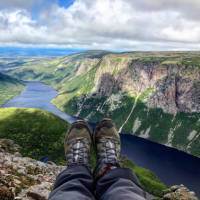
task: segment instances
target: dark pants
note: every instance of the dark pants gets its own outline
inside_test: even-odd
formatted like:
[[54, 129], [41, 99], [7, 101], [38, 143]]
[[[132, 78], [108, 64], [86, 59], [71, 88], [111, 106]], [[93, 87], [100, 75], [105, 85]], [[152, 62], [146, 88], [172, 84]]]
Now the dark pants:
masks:
[[55, 183], [54, 188], [49, 197], [49, 200], [92, 200], [96, 199], [103, 200], [141, 200], [152, 199], [147, 196], [148, 194], [141, 189], [138, 181], [136, 177], [130, 169], [120, 168], [113, 169], [97, 181], [96, 185], [93, 180], [93, 176], [87, 168], [83, 166], [78, 166], [76, 167], [68, 168], [59, 174]]

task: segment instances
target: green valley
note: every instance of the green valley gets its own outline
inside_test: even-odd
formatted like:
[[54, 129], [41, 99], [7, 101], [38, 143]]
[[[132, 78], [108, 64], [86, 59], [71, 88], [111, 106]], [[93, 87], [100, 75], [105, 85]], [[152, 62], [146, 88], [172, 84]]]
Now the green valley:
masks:
[[117, 125], [120, 131], [129, 133], [180, 149], [196, 156], [200, 156], [200, 74], [200, 52], [138, 52], [116, 53], [101, 51], [89, 51], [83, 53], [75, 54], [59, 58], [41, 61], [36, 64], [28, 62], [19, 68], [9, 71], [9, 74], [19, 79], [32, 80], [39, 80], [51, 85], [59, 91], [59, 95], [52, 101], [56, 106], [63, 111], [72, 115], [83, 117], [93, 122], [98, 121], [102, 118], [107, 116], [113, 118]]

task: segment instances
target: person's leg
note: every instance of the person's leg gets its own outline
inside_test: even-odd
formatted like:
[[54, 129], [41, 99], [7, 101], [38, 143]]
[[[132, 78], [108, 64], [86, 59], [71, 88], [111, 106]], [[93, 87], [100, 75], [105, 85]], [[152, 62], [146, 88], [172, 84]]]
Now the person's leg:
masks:
[[94, 137], [94, 141], [96, 146], [97, 156], [97, 166], [95, 172], [95, 178], [97, 182], [96, 185], [96, 193], [97, 199], [104, 200], [144, 200], [148, 199], [146, 193], [141, 188], [139, 182], [136, 177], [130, 169], [122, 168], [120, 166], [120, 149], [121, 151], [119, 134], [114, 125], [110, 119], [105, 119], [101, 122], [100, 122], [95, 131]]
[[151, 196], [141, 189], [140, 185], [136, 177], [132, 172], [130, 169], [122, 168], [117, 167], [119, 168], [113, 169], [109, 171], [97, 181], [96, 188], [96, 193], [97, 199], [104, 200], [114, 200], [112, 199], [119, 200], [148, 200], [152, 199]]
[[93, 177], [90, 170], [89, 164], [91, 149], [92, 142], [90, 129], [87, 124], [83, 121], [79, 121], [74, 123], [69, 131], [66, 135], [65, 142], [65, 153], [67, 164], [67, 168], [62, 172], [58, 176], [54, 185], [53, 191], [50, 193], [49, 200], [95, 200], [94, 193], [94, 188]]
[[67, 168], [62, 172], [58, 176], [54, 186], [54, 188], [49, 197], [50, 200], [68, 200], [66, 199], [73, 200], [91, 200], [95, 199], [93, 193], [94, 189], [93, 184], [93, 179], [91, 173], [86, 166], [75, 166], [75, 167]]

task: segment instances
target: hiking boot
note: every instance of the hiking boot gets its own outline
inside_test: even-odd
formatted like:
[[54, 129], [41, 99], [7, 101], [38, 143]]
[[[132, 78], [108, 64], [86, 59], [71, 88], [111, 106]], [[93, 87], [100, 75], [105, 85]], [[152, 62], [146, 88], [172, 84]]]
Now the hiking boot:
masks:
[[95, 130], [94, 138], [94, 142], [96, 147], [97, 159], [97, 165], [94, 174], [96, 178], [98, 178], [102, 176], [112, 169], [119, 167], [120, 167], [120, 150], [121, 152], [120, 138], [119, 134], [114, 125], [111, 119], [103, 119], [97, 126]]
[[82, 120], [79, 120], [72, 124], [72, 125], [70, 129], [66, 135], [64, 144], [65, 150], [65, 155], [68, 167], [76, 166], [80, 166], [80, 165], [88, 167], [90, 167], [90, 155], [92, 143], [91, 132], [89, 126], [86, 122]]

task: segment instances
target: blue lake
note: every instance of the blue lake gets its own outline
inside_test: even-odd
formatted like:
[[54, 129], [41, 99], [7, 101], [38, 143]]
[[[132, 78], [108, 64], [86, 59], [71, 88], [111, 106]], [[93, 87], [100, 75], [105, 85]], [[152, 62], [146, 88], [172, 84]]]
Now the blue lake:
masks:
[[[181, 184], [185, 185], [195, 192], [200, 196], [200, 159], [198, 158], [172, 148], [167, 147], [129, 134], [121, 134], [122, 148], [122, 154], [128, 156], [130, 160], [141, 166], [149, 169], [153, 171], [162, 181], [168, 185]], [[51, 87], [40, 82], [25, 82], [27, 86], [25, 90], [18, 96], [9, 101], [1, 107], [11, 107], [38, 108], [46, 110], [50, 112], [71, 123], [77, 119], [72, 116], [66, 114], [61, 111], [51, 104], [51, 100], [56, 97], [58, 93]]]
[[58, 92], [51, 87], [47, 85], [40, 82], [37, 82], [31, 81], [29, 82], [25, 82], [26, 86], [26, 89], [18, 96], [10, 100], [1, 107], [9, 107], [28, 108], [37, 108], [49, 111], [50, 112], [71, 123], [77, 119], [71, 116], [66, 114], [61, 111], [55, 106], [50, 101], [58, 95]]

